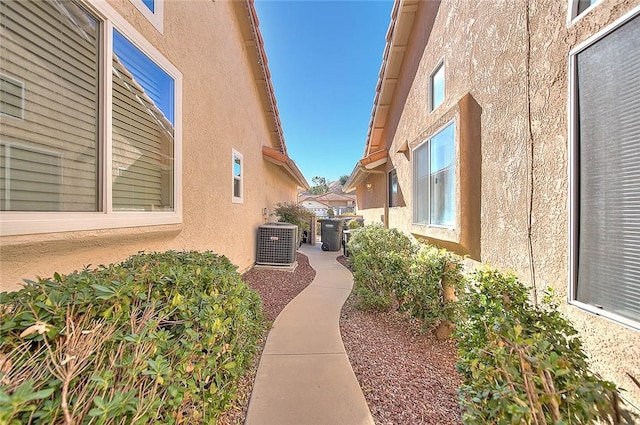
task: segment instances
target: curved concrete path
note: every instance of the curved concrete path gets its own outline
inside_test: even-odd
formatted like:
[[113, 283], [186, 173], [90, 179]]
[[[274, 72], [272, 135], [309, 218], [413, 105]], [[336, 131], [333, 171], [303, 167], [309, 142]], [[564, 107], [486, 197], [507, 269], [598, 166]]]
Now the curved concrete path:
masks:
[[339, 327], [341, 309], [353, 286], [352, 274], [336, 261], [339, 252], [323, 252], [319, 244], [315, 247], [304, 245], [299, 251], [309, 257], [310, 264], [317, 272], [312, 283], [287, 305], [276, 319], [270, 332], [261, 358], [248, 409], [245, 425], [372, 425], [374, 422], [343, 345]]

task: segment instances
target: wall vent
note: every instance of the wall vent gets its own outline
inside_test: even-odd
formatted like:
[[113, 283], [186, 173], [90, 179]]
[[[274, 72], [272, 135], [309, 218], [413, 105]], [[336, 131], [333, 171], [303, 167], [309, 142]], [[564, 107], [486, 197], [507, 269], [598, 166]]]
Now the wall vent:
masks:
[[298, 245], [298, 226], [287, 223], [269, 223], [258, 227], [256, 264], [263, 265], [280, 265], [284, 266], [294, 264], [296, 260], [296, 253]]

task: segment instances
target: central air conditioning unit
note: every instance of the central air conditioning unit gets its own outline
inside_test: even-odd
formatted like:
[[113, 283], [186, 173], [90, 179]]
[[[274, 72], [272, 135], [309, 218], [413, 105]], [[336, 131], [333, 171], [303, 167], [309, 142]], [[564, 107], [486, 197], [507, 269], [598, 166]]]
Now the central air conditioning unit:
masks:
[[259, 226], [258, 234], [256, 260], [256, 264], [261, 265], [277, 265], [288, 266], [294, 264], [296, 260], [296, 253], [298, 245], [298, 226], [287, 223], [269, 223]]

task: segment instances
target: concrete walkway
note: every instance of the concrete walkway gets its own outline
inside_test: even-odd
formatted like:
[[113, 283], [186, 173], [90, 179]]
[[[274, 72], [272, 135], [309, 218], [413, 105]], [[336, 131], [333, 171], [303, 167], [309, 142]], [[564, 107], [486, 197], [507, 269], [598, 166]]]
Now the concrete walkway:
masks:
[[312, 283], [287, 305], [276, 319], [270, 332], [260, 362], [246, 418], [245, 425], [357, 425], [374, 423], [364, 397], [351, 366], [340, 335], [339, 322], [341, 309], [353, 286], [352, 274], [335, 260], [341, 252], [323, 252], [319, 245], [313, 246], [304, 245], [299, 251], [309, 257], [310, 264], [317, 272]]

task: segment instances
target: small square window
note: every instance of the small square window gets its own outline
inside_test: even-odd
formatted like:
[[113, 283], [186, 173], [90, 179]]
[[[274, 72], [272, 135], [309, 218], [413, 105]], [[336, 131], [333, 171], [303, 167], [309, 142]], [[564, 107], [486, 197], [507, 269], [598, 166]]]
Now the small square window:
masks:
[[155, 11], [155, 0], [142, 0], [142, 2], [153, 14]]
[[430, 111], [434, 110], [444, 101], [445, 93], [445, 85], [444, 66], [444, 62], [440, 62], [430, 77]]
[[570, 25], [571, 23], [590, 9], [597, 3], [602, 0], [569, 0], [569, 19], [568, 24]]
[[238, 152], [232, 149], [232, 203], [243, 203], [243, 156]]
[[0, 114], [14, 118], [20, 119], [24, 119], [24, 96], [25, 90], [23, 82], [17, 79], [8, 76], [4, 74], [0, 74]]
[[131, 0], [132, 3], [159, 32], [163, 34], [163, 0]]

